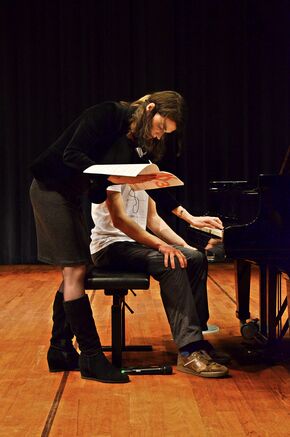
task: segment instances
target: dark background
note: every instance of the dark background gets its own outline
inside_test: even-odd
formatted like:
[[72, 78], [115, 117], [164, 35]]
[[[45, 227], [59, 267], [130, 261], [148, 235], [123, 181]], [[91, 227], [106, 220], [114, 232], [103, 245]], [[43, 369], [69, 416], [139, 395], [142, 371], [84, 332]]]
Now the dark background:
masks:
[[185, 189], [176, 189], [176, 195], [192, 213], [201, 214], [209, 209], [208, 182], [215, 179], [247, 179], [255, 186], [259, 173], [277, 173], [289, 143], [289, 0], [264, 0], [137, 0], [133, 1], [115, 0], [44, 0], [24, 1], [2, 0], [0, 6], [0, 95], [1, 195], [0, 262], [6, 264], [36, 262], [36, 244], [33, 218], [28, 195], [31, 178], [28, 167], [32, 160], [57, 137], [66, 126], [85, 108], [103, 100], [133, 100], [151, 91], [173, 89], [183, 94], [188, 104], [188, 122], [186, 136], [186, 146], [181, 157], [176, 159], [173, 143], [160, 168], [176, 172], [185, 182]]

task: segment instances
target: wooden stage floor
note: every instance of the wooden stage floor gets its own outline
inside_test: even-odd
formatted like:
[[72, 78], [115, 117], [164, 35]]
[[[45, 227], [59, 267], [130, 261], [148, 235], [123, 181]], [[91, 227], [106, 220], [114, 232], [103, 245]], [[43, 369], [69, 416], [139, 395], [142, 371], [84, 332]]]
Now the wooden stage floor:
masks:
[[[2, 299], [0, 318], [1, 347], [0, 382], [1, 405], [0, 420], [0, 437], [17, 436], [25, 437], [44, 436], [118, 437], [129, 436], [136, 437], [215, 436], [290, 436], [290, 360], [255, 360], [243, 345], [238, 322], [235, 316], [235, 302], [233, 264], [223, 264], [210, 264], [209, 269], [208, 289], [210, 312], [210, 323], [219, 325], [220, 332], [206, 337], [216, 346], [232, 354], [233, 359], [230, 365], [230, 377], [223, 379], [207, 379], [176, 372], [168, 376], [131, 376], [131, 383], [122, 385], [105, 384], [81, 379], [78, 372], [48, 373], [46, 355], [51, 331], [51, 308], [54, 295], [60, 281], [60, 273], [52, 268], [44, 266], [0, 266], [0, 279]], [[138, 291], [137, 298], [130, 294], [127, 301], [134, 310], [134, 314], [127, 313], [127, 344], [153, 344], [153, 352], [133, 352], [124, 354], [124, 365], [170, 364], [175, 367], [176, 353], [160, 298], [157, 283], [151, 279], [151, 291]], [[100, 292], [89, 292], [97, 325], [103, 344], [110, 344], [110, 310], [111, 298]], [[253, 278], [251, 309], [253, 314], [258, 313], [257, 278]], [[283, 343], [286, 348], [290, 346], [288, 333]]]

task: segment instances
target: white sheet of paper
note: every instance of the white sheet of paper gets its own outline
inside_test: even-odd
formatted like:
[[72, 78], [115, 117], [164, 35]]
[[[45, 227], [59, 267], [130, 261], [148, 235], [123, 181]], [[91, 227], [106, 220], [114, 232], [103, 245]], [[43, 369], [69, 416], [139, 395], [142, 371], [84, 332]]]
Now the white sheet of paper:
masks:
[[150, 174], [159, 172], [159, 168], [156, 164], [148, 163], [143, 164], [113, 164], [93, 165], [89, 167], [82, 172], [92, 174], [99, 174], [119, 176], [132, 176], [134, 177], [141, 174]]

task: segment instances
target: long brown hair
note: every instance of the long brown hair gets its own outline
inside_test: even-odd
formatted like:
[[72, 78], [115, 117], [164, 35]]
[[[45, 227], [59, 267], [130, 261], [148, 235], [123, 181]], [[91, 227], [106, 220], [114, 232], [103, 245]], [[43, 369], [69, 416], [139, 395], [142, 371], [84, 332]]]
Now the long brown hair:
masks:
[[[131, 133], [137, 141], [139, 146], [145, 151], [146, 151], [152, 160], [157, 161], [163, 156], [165, 149], [165, 135], [162, 136], [160, 140], [151, 137], [152, 120], [155, 114], [158, 113], [163, 117], [167, 117], [176, 123], [177, 129], [176, 129], [178, 145], [178, 154], [180, 152], [184, 129], [185, 105], [183, 97], [175, 91], [161, 91], [148, 94], [131, 103], [121, 102], [132, 108], [136, 107], [131, 116], [130, 123], [133, 128]], [[156, 107], [151, 111], [146, 111], [146, 108], [149, 103], [154, 103]]]

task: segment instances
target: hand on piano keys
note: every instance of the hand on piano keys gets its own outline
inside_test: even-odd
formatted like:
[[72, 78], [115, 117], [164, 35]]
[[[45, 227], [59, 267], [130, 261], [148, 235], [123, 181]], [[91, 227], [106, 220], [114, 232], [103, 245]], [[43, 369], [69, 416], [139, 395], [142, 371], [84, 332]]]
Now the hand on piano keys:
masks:
[[191, 242], [201, 250], [212, 250], [216, 246], [222, 246], [223, 240], [223, 236], [224, 232], [221, 220], [215, 217], [202, 216], [204, 217], [193, 217], [194, 220], [190, 222], [188, 237]]
[[203, 227], [199, 227], [191, 225], [189, 226], [199, 232], [203, 233], [204, 235], [209, 237], [212, 239], [217, 239], [222, 240], [223, 238], [223, 229], [214, 228], [210, 228], [205, 226]]
[[208, 236], [208, 237], [222, 240], [223, 238], [223, 224], [221, 220], [217, 217], [207, 216], [202, 216], [198, 217], [194, 216], [191, 216], [192, 219], [189, 221], [190, 227], [196, 230], [197, 232], [201, 232], [204, 236]]
[[187, 212], [188, 217], [184, 218], [189, 224], [191, 226], [194, 228], [199, 229], [209, 228], [210, 229], [216, 229], [223, 230], [223, 224], [221, 220], [217, 217], [207, 216], [194, 216], [188, 213]]

